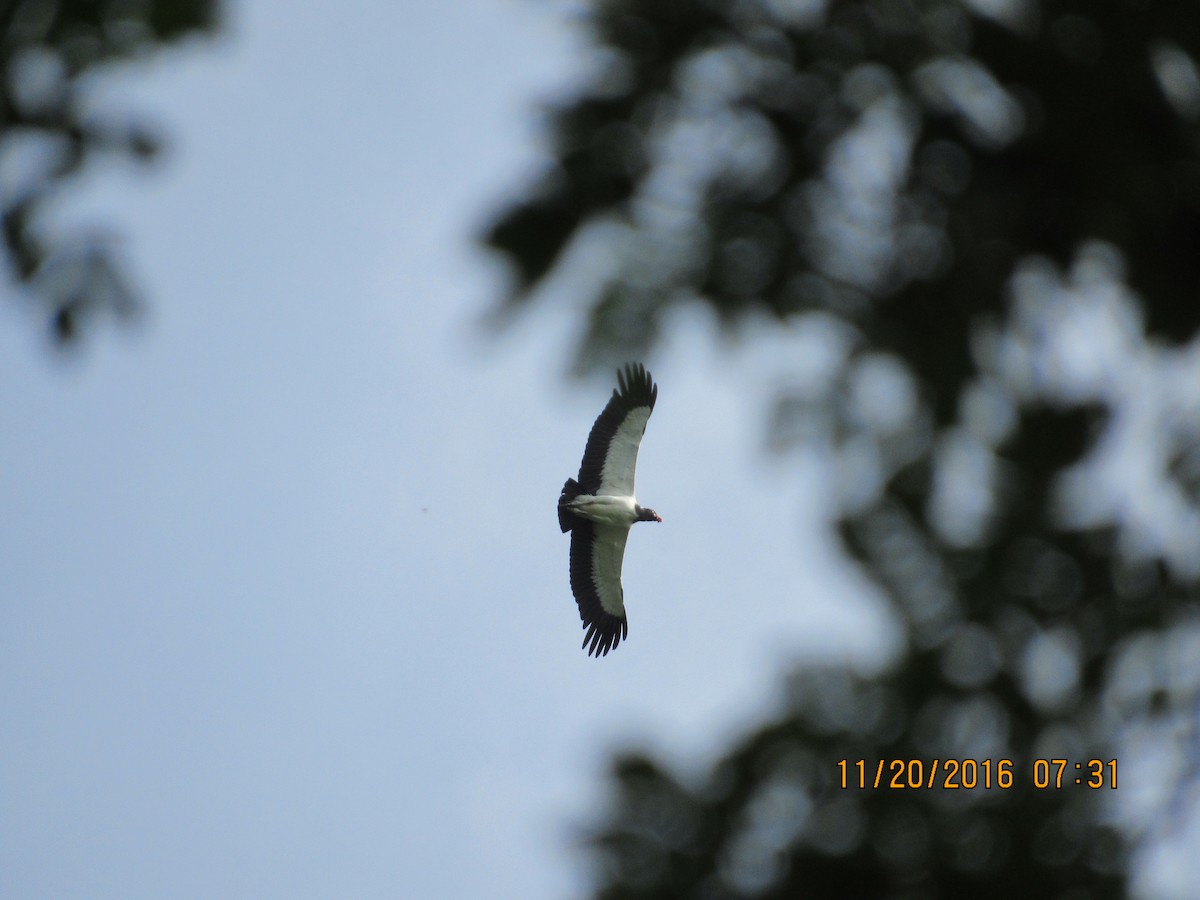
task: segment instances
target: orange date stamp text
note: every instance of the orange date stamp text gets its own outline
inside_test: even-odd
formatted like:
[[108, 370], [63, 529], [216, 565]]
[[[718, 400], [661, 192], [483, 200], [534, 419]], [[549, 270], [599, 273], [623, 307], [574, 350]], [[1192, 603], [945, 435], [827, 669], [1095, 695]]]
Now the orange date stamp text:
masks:
[[1090, 759], [1077, 762], [1066, 759], [1035, 759], [1029, 766], [1019, 769], [1012, 759], [936, 759], [898, 759], [873, 761], [844, 759], [837, 761], [838, 785], [843, 789], [934, 790], [1010, 789], [1017, 785], [1019, 779], [1037, 789], [1060, 789], [1073, 785], [1092, 789], [1117, 788], [1117, 760]]

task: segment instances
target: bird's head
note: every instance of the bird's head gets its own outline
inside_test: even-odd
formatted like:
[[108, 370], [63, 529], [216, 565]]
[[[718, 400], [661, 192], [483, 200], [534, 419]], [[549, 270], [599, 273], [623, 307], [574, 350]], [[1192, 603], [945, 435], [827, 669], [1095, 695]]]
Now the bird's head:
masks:
[[639, 506], [637, 509], [637, 521], [653, 521], [661, 523], [664, 520], [652, 509]]

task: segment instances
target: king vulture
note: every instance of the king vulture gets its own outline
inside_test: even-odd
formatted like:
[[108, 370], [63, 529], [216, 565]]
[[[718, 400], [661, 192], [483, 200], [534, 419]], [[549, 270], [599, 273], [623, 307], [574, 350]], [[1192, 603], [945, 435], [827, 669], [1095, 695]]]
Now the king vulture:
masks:
[[627, 636], [627, 621], [620, 573], [626, 541], [633, 522], [662, 520], [655, 511], [637, 504], [634, 488], [637, 455], [648, 419], [656, 402], [657, 387], [642, 364], [629, 365], [617, 373], [618, 387], [591, 428], [577, 479], [567, 479], [557, 504], [561, 532], [571, 532], [570, 581], [585, 632], [583, 643], [589, 655], [605, 655]]

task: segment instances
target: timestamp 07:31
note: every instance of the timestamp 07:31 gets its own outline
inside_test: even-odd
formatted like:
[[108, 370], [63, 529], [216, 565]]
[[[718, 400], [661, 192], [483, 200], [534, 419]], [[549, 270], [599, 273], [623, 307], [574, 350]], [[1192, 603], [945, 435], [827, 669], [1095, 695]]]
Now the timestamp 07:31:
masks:
[[984, 788], [1010, 789], [1018, 785], [1018, 779], [1037, 789], [1060, 789], [1072, 785], [1094, 789], [1118, 789], [1118, 760], [1089, 759], [1077, 762], [1058, 758], [1035, 759], [1020, 771], [1012, 759], [935, 759], [927, 761], [918, 759], [896, 759], [875, 761], [842, 759], [837, 762], [839, 785], [842, 789], [932, 790], [936, 788], [951, 790]]

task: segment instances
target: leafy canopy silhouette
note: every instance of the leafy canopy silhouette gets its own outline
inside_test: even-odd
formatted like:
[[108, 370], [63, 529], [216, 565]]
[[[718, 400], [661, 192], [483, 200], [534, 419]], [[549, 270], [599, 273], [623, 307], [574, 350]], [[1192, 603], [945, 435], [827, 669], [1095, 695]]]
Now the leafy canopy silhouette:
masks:
[[35, 300], [59, 345], [71, 342], [98, 311], [108, 311], [127, 318], [139, 309], [138, 295], [114, 254], [113, 242], [105, 234], [81, 230], [69, 232], [50, 221], [54, 203], [96, 158], [111, 153], [146, 162], [159, 153], [161, 142], [154, 130], [142, 122], [98, 115], [88, 104], [89, 76], [115, 62], [141, 57], [188, 34], [211, 30], [216, 24], [217, 0], [6, 0], [0, 4], [0, 204], [5, 271], [12, 293]]
[[[764, 315], [835, 347], [836, 370], [778, 397], [772, 434], [778, 448], [826, 452], [837, 476], [837, 529], [843, 547], [883, 591], [904, 634], [904, 652], [878, 673], [803, 666], [789, 676], [787, 711], [736, 741], [697, 782], [634, 749], [614, 760], [612, 812], [589, 832], [599, 897], [1119, 897], [1130, 891], [1140, 853], [1169, 843], [1192, 812], [1173, 800], [1139, 811], [1110, 788], [1076, 787], [1076, 762], [1117, 759], [1121, 777], [1179, 798], [1200, 779], [1196, 740], [1200, 637], [1195, 608], [1200, 565], [1200, 366], [1194, 344], [1200, 317], [1200, 16], [1187, 4], [1119, 0], [995, 2], [944, 0], [594, 0], [585, 21], [595, 49], [593, 81], [547, 117], [553, 164], [490, 227], [483, 240], [510, 262], [515, 277], [503, 311], [514, 315], [563, 271], [591, 298], [577, 356], [584, 368], [650, 351], [671, 308], [689, 304], [710, 309], [727, 328]], [[1013, 760], [1011, 787], [902, 790], [842, 787], [837, 760], [894, 761]], [[1035, 786], [1036, 759], [1069, 760], [1061, 788]], [[586, 252], [601, 265], [572, 266]]]

